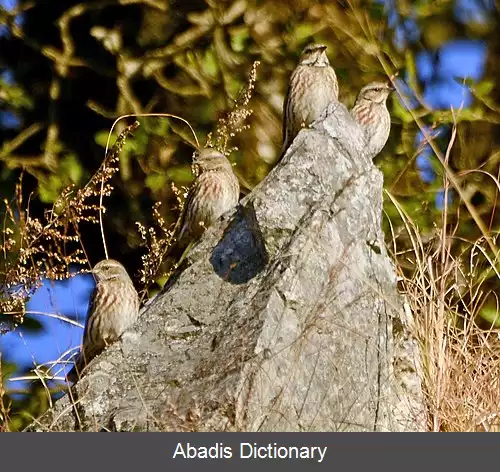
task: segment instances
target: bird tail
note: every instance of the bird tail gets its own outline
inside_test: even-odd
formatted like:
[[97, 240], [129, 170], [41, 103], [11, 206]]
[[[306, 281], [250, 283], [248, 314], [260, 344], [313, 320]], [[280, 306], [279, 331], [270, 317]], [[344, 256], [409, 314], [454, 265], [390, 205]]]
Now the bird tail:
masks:
[[94, 357], [102, 352], [102, 349], [95, 349], [91, 350], [87, 349], [85, 353], [82, 349], [75, 362], [73, 367], [70, 371], [66, 376], [67, 381], [73, 383], [79, 380], [84, 374], [85, 368]]

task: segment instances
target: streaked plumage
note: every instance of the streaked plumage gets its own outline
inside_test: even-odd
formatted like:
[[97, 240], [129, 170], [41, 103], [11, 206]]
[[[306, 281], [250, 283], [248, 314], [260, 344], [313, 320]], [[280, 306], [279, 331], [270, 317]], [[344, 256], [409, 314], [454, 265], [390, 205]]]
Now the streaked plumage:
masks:
[[190, 188], [187, 199], [184, 205], [184, 211], [180, 223], [180, 229], [175, 248], [176, 251], [185, 249], [191, 241], [199, 239], [205, 230], [219, 219], [225, 213], [236, 206], [239, 200], [239, 182], [233, 172], [231, 163], [221, 152], [211, 148], [203, 148], [194, 159], [194, 164], [198, 167], [200, 172]]
[[326, 52], [327, 46], [320, 44], [310, 44], [303, 50], [299, 64], [293, 72], [291, 76], [287, 93], [284, 103], [283, 116], [283, 139], [282, 156], [303, 126], [308, 126], [320, 117], [328, 104], [338, 100], [339, 87], [335, 71], [330, 65]]
[[351, 115], [364, 129], [367, 142], [367, 152], [372, 159], [383, 149], [389, 137], [391, 124], [391, 119], [386, 102], [388, 97], [393, 90], [393, 87], [386, 83], [376, 82], [372, 82], [361, 89], [354, 105], [351, 111]]
[[87, 317], [84, 332], [81, 352], [75, 363], [75, 367], [68, 375], [68, 380], [73, 381], [77, 379], [86, 365], [109, 345], [117, 341], [121, 336], [138, 318], [139, 308], [139, 298], [132, 281], [123, 265], [113, 259], [109, 259], [98, 262], [92, 271], [96, 281], [96, 285], [90, 299]]

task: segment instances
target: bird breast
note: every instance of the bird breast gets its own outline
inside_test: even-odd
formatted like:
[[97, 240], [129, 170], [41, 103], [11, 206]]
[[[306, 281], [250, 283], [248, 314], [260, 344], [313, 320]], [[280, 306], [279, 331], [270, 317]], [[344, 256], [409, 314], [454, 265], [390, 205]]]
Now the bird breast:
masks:
[[309, 125], [319, 118], [330, 102], [338, 100], [338, 88], [336, 76], [334, 70], [330, 67], [322, 67], [300, 66], [294, 71], [292, 78], [292, 84], [291, 88], [294, 96], [290, 97], [294, 108], [292, 112], [296, 123]]
[[199, 236], [207, 227], [211, 225], [223, 214], [238, 204], [239, 194], [239, 187], [238, 180], [231, 171], [219, 170], [204, 173], [199, 176], [195, 185], [193, 198], [187, 209], [186, 221], [190, 224], [189, 231], [194, 235]]

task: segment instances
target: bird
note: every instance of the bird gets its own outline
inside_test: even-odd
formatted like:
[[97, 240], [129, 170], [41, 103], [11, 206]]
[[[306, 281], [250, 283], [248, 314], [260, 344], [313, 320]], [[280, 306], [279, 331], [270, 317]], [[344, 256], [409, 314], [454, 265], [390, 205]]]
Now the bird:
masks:
[[354, 105], [351, 110], [351, 116], [362, 126], [367, 142], [367, 154], [372, 158], [379, 154], [387, 142], [390, 133], [391, 119], [386, 102], [389, 95], [395, 89], [390, 84], [381, 82], [372, 82], [362, 88], [358, 95]]
[[109, 345], [117, 341], [121, 336], [138, 318], [139, 310], [139, 299], [138, 294], [124, 266], [116, 260], [110, 259], [105, 259], [96, 264], [91, 271], [96, 281], [96, 285], [91, 295], [83, 336], [82, 348], [73, 368], [67, 376], [68, 380], [73, 382], [82, 376], [82, 372], [86, 365]]
[[200, 172], [189, 189], [187, 198], [184, 204], [183, 212], [177, 226], [178, 230], [174, 229], [174, 233], [178, 231], [175, 245], [169, 251], [169, 256], [177, 252], [185, 250], [190, 243], [199, 239], [205, 230], [219, 219], [225, 213], [236, 206], [239, 200], [240, 189], [239, 182], [233, 171], [231, 163], [224, 154], [214, 148], [205, 147], [196, 152], [193, 162]]
[[330, 65], [326, 52], [327, 46], [320, 44], [310, 44], [304, 48], [297, 66], [291, 75], [288, 88], [283, 107], [283, 142], [281, 158], [302, 127], [308, 126], [318, 119], [329, 104], [338, 101], [339, 89], [336, 73]]

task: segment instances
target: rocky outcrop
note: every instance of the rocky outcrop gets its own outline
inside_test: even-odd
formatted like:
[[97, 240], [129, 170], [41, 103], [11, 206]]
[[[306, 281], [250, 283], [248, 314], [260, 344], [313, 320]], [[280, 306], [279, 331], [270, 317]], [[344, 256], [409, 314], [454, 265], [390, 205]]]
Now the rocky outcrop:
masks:
[[419, 380], [416, 345], [409, 335], [401, 301], [397, 293], [395, 272], [387, 255], [381, 228], [383, 176], [364, 153], [364, 135], [342, 104], [331, 104], [324, 119], [301, 131], [285, 156], [260, 185], [241, 201], [239, 207], [207, 231], [199, 244], [195, 246], [169, 286], [146, 306], [136, 326], [92, 363], [85, 378], [32, 428], [53, 430], [312, 431], [402, 431], [425, 430], [425, 412]]

